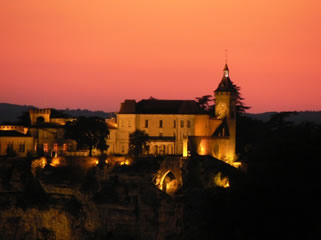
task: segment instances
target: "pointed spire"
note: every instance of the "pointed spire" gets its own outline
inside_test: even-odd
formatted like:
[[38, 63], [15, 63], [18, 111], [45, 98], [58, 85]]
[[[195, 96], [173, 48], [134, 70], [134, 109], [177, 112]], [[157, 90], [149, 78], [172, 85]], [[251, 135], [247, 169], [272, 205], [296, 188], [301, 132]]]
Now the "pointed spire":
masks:
[[229, 69], [227, 64], [226, 62], [224, 69], [224, 77], [228, 78], [229, 76]]
[[225, 64], [224, 69], [224, 73], [223, 77], [216, 90], [214, 91], [217, 92], [232, 92], [234, 91], [233, 87], [233, 83], [231, 81], [229, 77], [229, 69], [227, 64]]

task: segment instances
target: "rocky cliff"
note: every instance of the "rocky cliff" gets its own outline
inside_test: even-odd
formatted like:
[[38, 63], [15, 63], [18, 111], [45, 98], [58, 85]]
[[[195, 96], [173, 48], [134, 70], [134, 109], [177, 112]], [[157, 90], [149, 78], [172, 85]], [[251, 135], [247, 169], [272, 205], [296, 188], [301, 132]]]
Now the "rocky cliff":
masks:
[[1, 163], [0, 196], [1, 211], [0, 216], [0, 239], [59, 239], [63, 240], [70, 239], [146, 239], [150, 240], [157, 239], [178, 239], [182, 232], [182, 205], [172, 197], [158, 190], [153, 184], [149, 173], [138, 173], [121, 170], [110, 171], [106, 177], [106, 167], [94, 167], [86, 170], [68, 167], [54, 168], [48, 165], [43, 169], [36, 171], [32, 174], [30, 161], [18, 159], [3, 159]]

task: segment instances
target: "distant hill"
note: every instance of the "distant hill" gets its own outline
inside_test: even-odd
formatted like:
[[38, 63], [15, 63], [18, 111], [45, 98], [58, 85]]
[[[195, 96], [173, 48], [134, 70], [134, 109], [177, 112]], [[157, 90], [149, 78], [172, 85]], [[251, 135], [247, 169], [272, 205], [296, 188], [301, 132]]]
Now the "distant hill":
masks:
[[[288, 119], [286, 120], [291, 121], [297, 124], [300, 123], [308, 121], [309, 122], [314, 122], [318, 124], [321, 124], [321, 111], [298, 111], [300, 112], [295, 112], [295, 114], [290, 115]], [[259, 120], [264, 121], [268, 121], [272, 115], [277, 113], [279, 112], [264, 112], [266, 113], [250, 114], [251, 113], [246, 114], [246, 116]]]
[[[37, 108], [37, 107], [30, 105], [20, 105], [5, 103], [0, 103], [0, 123], [7, 121], [13, 122], [17, 121], [19, 116], [20, 116], [31, 108]], [[76, 109], [62, 109], [64, 110], [58, 109], [59, 110], [63, 111], [67, 114], [73, 117], [84, 116], [88, 117], [93, 116], [95, 116], [105, 118], [110, 118], [115, 117], [115, 113], [111, 112], [95, 111]]]
[[[30, 105], [20, 105], [5, 103], [0, 103], [0, 124], [4, 121], [9, 121], [14, 122], [18, 120], [18, 117], [22, 115], [22, 113], [27, 111], [31, 108], [38, 108]], [[321, 124], [321, 111], [300, 111], [302, 112], [297, 112], [289, 117], [288, 120], [296, 123], [300, 123], [305, 121], [309, 121], [317, 123], [317, 124]], [[111, 118], [116, 116], [114, 112], [95, 111], [76, 109], [57, 109], [63, 111], [69, 115], [73, 117], [84, 116], [88, 117], [92, 116], [96, 116], [104, 118]], [[246, 116], [263, 121], [268, 121], [273, 114], [278, 112], [265, 112], [263, 113], [252, 114], [250, 113], [246, 114]]]

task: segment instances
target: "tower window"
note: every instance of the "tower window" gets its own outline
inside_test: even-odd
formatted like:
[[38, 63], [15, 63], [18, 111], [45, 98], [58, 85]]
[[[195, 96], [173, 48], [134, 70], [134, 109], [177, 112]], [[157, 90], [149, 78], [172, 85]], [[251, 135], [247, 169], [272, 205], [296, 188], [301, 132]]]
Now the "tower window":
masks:
[[159, 128], [163, 128], [163, 120], [160, 120], [159, 123]]
[[190, 128], [191, 127], [191, 123], [190, 120], [187, 120], [187, 128]]
[[148, 120], [145, 120], [145, 128], [148, 128], [149, 122], [148, 124]]
[[184, 126], [184, 120], [181, 120], [180, 123], [182, 129]]
[[174, 120], [173, 123], [173, 128], [176, 128], [176, 120]]

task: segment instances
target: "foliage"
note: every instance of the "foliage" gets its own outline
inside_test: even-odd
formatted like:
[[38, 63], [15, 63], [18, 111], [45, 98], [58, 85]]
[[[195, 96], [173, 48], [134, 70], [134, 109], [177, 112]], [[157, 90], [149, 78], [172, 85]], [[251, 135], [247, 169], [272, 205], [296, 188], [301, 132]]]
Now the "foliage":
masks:
[[51, 118], [69, 118], [71, 117], [70, 114], [66, 113], [65, 111], [61, 110], [53, 109], [52, 107], [51, 112]]
[[76, 120], [71, 122], [67, 122], [65, 126], [65, 135], [64, 133], [65, 138], [75, 140], [77, 143], [77, 149], [89, 149], [89, 155], [92, 156], [92, 149], [97, 148], [102, 152], [107, 149], [106, 141], [109, 131], [107, 125], [103, 119], [98, 117], [80, 117]]
[[137, 130], [129, 135], [129, 153], [134, 156], [136, 156], [136, 157], [140, 155], [144, 152], [148, 150], [148, 143], [147, 145], [148, 137], [149, 137], [147, 133], [145, 131]]
[[210, 112], [213, 108], [214, 105], [210, 103], [215, 101], [214, 100], [212, 97], [212, 95], [205, 95], [201, 97], [196, 97], [197, 102], [201, 108], [207, 112]]
[[246, 113], [247, 110], [251, 108], [251, 107], [245, 105], [243, 101], [244, 99], [241, 95], [240, 90], [241, 88], [232, 82], [233, 86], [234, 91], [235, 89], [236, 101], [236, 111], [238, 115]]
[[29, 113], [30, 112], [26, 111], [24, 112], [18, 117], [18, 121], [17, 123], [18, 125], [27, 126], [31, 126], [31, 122], [30, 118]]
[[[236, 111], [238, 115], [241, 115], [245, 113], [250, 107], [245, 105], [243, 101], [244, 99], [241, 95], [240, 91], [240, 87], [235, 84], [232, 81], [233, 90], [235, 94], [236, 98], [236, 103], [235, 101], [236, 107]], [[212, 95], [205, 95], [201, 97], [196, 97], [196, 101], [202, 109], [209, 113], [211, 115], [213, 115], [215, 106], [214, 105], [214, 100], [212, 97]]]

